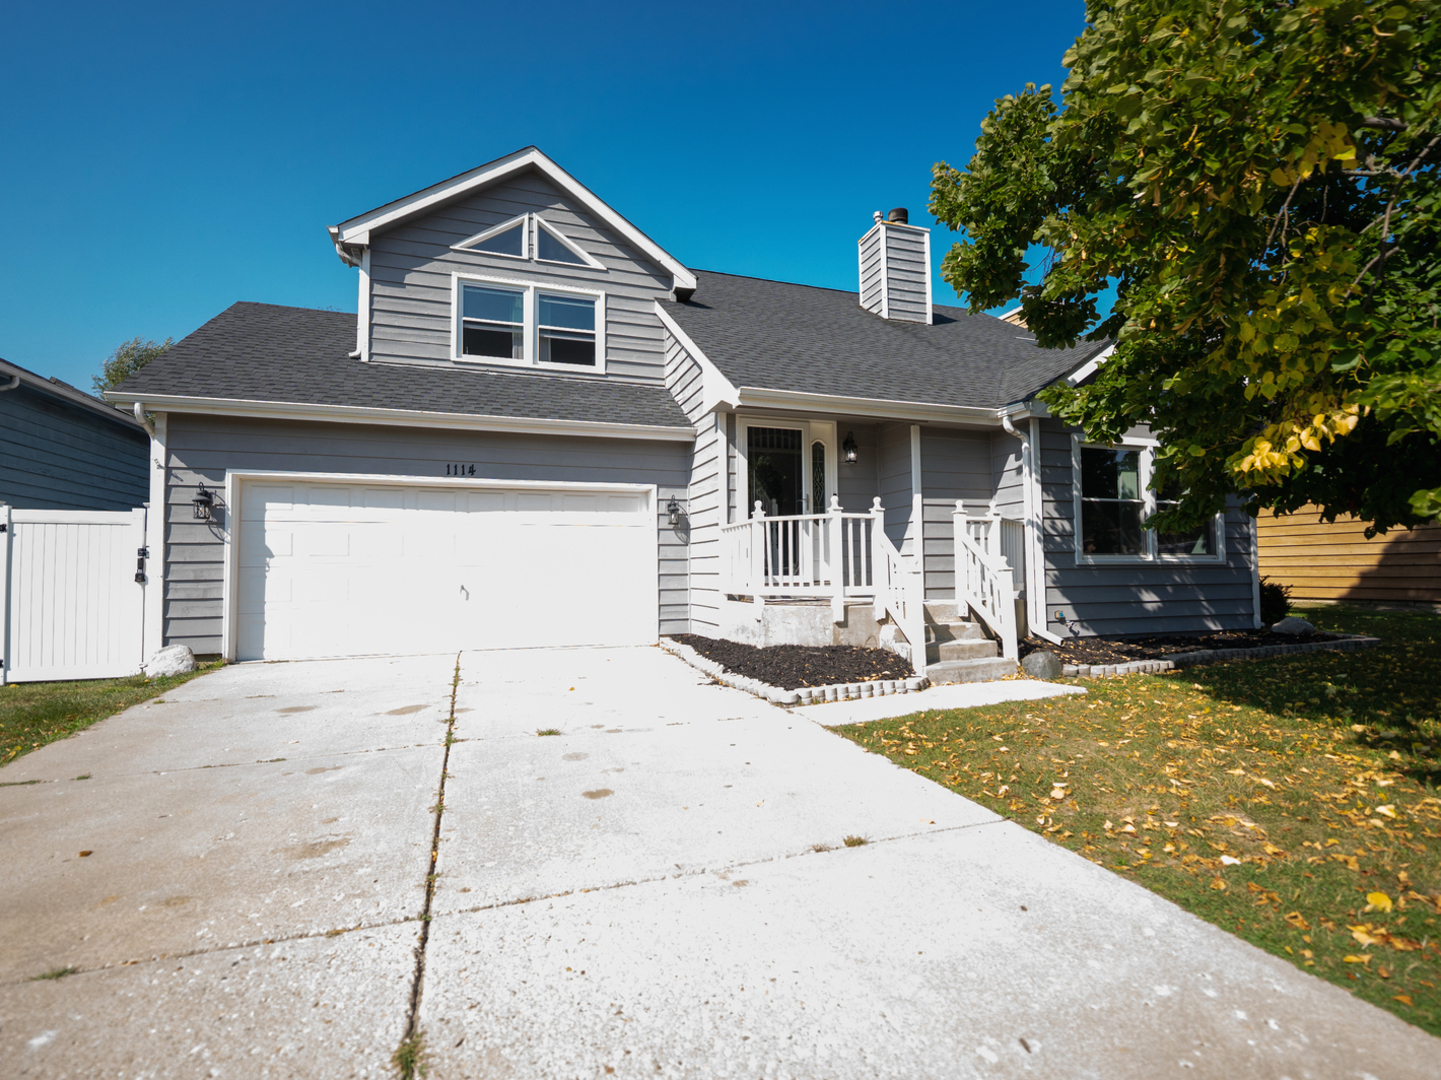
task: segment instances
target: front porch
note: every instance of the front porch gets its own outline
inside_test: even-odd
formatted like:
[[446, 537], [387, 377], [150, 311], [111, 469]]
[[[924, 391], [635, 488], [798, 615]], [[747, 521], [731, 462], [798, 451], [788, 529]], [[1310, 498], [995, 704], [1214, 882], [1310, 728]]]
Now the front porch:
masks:
[[720, 636], [753, 644], [838, 644], [879, 646], [896, 652], [935, 681], [970, 681], [1006, 673], [1001, 667], [980, 662], [999, 656], [1013, 670], [1018, 651], [1020, 590], [1014, 565], [1024, 566], [1024, 523], [998, 516], [970, 517], [960, 500], [952, 510], [948, 538], [926, 530], [935, 547], [947, 546], [954, 584], [949, 597], [928, 597], [922, 559], [901, 553], [885, 529], [885, 509], [878, 495], [868, 513], [845, 512], [834, 495], [827, 513], [768, 516], [760, 499], [755, 502], [750, 519], [721, 527], [720, 579], [723, 596]]

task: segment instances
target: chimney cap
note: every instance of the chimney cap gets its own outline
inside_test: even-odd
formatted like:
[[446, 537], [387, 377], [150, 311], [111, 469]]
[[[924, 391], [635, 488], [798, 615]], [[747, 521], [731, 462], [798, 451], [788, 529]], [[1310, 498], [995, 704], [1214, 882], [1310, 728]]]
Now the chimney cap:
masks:
[[908, 212], [907, 208], [901, 207], [897, 207], [890, 210], [887, 219], [889, 223], [908, 224]]

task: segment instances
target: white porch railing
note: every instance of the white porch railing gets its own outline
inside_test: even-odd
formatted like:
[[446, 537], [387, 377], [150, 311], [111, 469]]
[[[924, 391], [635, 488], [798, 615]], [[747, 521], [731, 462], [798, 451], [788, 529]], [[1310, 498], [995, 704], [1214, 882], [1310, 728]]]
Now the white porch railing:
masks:
[[956, 508], [953, 512], [953, 530], [955, 542], [955, 582], [957, 601], [969, 604], [1000, 639], [1004, 658], [1018, 658], [1018, 638], [1015, 601], [1018, 595], [1013, 579], [1012, 564], [1007, 557], [1008, 547], [1012, 557], [1020, 559], [1023, 549], [1024, 530], [1018, 539], [1014, 529], [1006, 529], [1007, 524], [1017, 525], [999, 517], [968, 518], [961, 500], [957, 500]]
[[884, 512], [878, 497], [868, 513], [843, 512], [834, 496], [827, 514], [767, 516], [758, 501], [750, 520], [721, 526], [723, 592], [753, 597], [758, 620], [767, 598], [823, 598], [831, 600], [832, 614], [837, 623], [843, 619], [846, 598], [873, 598], [878, 620], [889, 613], [912, 646], [913, 664], [919, 673], [924, 670], [923, 583], [913, 561], [901, 555], [884, 532]]

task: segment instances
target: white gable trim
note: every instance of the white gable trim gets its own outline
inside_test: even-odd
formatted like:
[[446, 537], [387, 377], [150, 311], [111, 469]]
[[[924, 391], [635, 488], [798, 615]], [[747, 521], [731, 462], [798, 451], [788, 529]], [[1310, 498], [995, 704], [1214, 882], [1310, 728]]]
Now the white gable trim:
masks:
[[330, 230], [338, 249], [344, 245], [367, 246], [371, 233], [424, 213], [439, 205], [496, 183], [527, 169], [534, 168], [634, 246], [673, 274], [675, 287], [695, 289], [698, 283], [692, 272], [537, 148], [529, 147], [341, 223]]
[[655, 305], [656, 314], [666, 328], [702, 369], [702, 408], [704, 412], [710, 412], [721, 406], [731, 411], [738, 407], [740, 398], [736, 387], [721, 372], [663, 307], [659, 301]]
[[1104, 362], [1114, 351], [1116, 346], [1112, 344], [1066, 377], [1067, 384], [1074, 387], [1078, 385], [1097, 371]]

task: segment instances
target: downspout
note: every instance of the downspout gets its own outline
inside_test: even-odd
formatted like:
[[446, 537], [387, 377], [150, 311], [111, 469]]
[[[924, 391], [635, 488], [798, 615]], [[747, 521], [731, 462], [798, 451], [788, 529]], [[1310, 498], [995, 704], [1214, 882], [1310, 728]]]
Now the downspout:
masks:
[[1054, 643], [1060, 643], [1061, 638], [1047, 630], [1045, 618], [1043, 554], [1037, 558], [1037, 552], [1041, 550], [1039, 527], [1039, 508], [1035, 504], [1033, 476], [1037, 468], [1032, 439], [1015, 427], [1009, 414], [1002, 413], [1000, 418], [1003, 430], [1022, 444], [1022, 461], [1023, 495], [1027, 544], [1025, 568], [1025, 584], [1027, 604], [1027, 627], [1029, 634]]
[[153, 440], [155, 437], [156, 433], [153, 425], [146, 415], [142, 402], [136, 401], [133, 407], [133, 413], [136, 421], [140, 423]]
[[10, 391], [16, 389], [20, 384], [20, 379], [18, 375], [14, 375], [8, 384], [4, 385], [0, 385], [0, 392]]

